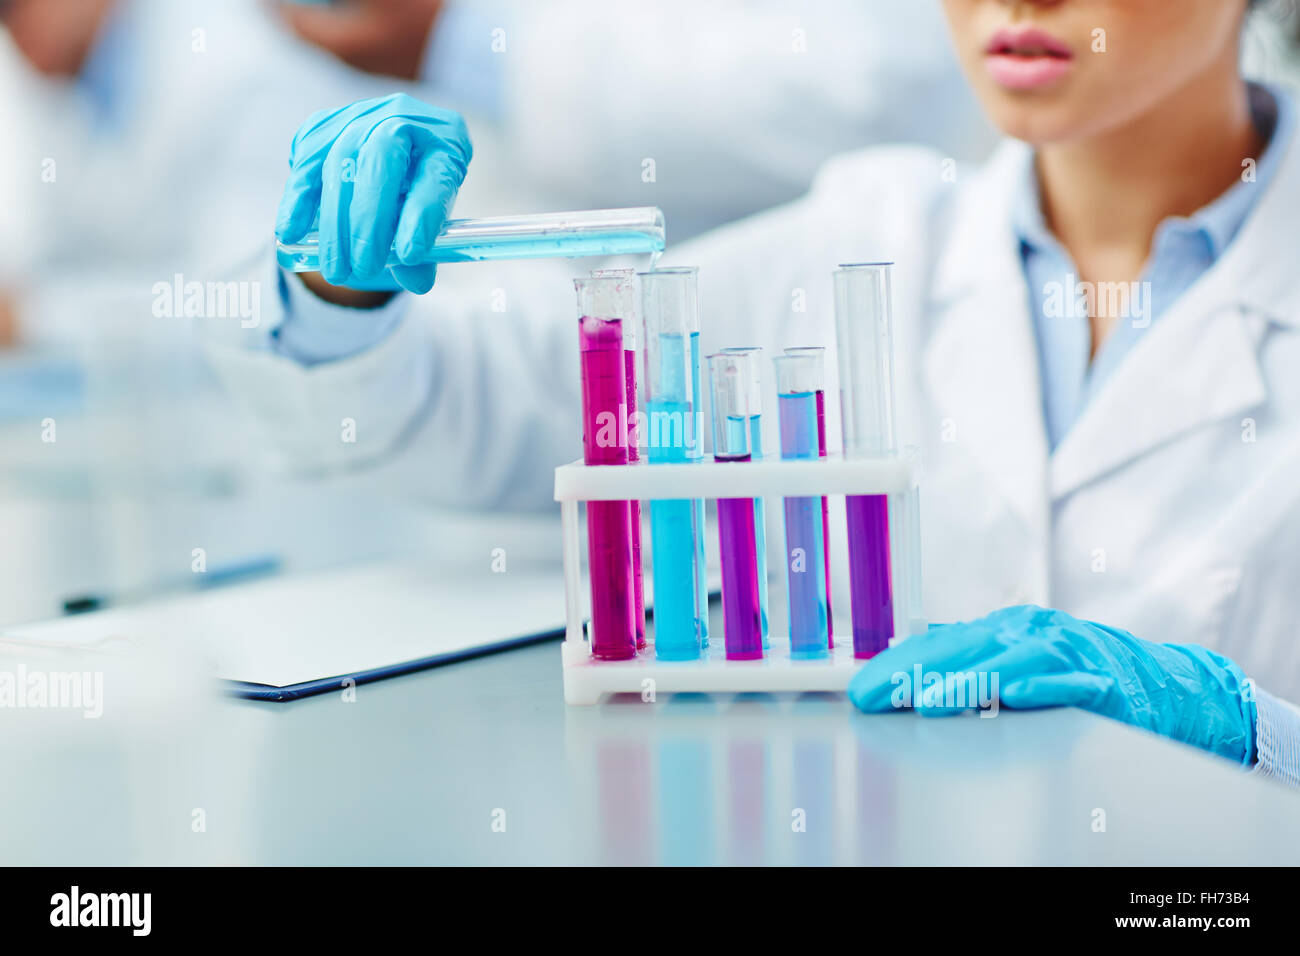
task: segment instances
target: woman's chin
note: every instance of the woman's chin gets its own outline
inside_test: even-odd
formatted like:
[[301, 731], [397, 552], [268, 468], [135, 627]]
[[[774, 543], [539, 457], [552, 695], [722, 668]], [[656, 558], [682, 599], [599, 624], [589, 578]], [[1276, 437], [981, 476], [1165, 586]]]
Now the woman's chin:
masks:
[[999, 102], [986, 104], [989, 118], [998, 129], [1007, 136], [1027, 142], [1036, 146], [1068, 141], [1083, 135], [1089, 126], [1087, 119], [1060, 104], [1051, 104], [1044, 102], [1006, 102], [999, 96]]

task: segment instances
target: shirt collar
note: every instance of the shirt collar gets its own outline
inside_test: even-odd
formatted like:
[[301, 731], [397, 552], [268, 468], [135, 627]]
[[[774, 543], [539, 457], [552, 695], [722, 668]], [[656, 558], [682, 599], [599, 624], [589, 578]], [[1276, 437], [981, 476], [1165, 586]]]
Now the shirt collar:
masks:
[[[1255, 165], [1253, 181], [1240, 180], [1214, 200], [1188, 217], [1168, 217], [1157, 229], [1158, 237], [1174, 233], [1203, 236], [1210, 248], [1212, 259], [1217, 260], [1238, 232], [1280, 164], [1294, 132], [1295, 106], [1288, 94], [1276, 87], [1250, 83], [1249, 87], [1250, 105], [1256, 124], [1266, 134], [1267, 146]], [[1038, 180], [1032, 151], [1027, 150], [1020, 178], [1021, 185], [1014, 205], [1012, 222], [1022, 247], [1036, 251], [1059, 250], [1060, 244], [1048, 227], [1042, 213]]]
[[124, 0], [111, 6], [106, 14], [88, 55], [77, 77], [77, 85], [91, 103], [97, 121], [104, 126], [113, 127], [119, 125], [127, 108], [128, 72], [132, 67], [133, 26], [129, 9], [132, 4]]

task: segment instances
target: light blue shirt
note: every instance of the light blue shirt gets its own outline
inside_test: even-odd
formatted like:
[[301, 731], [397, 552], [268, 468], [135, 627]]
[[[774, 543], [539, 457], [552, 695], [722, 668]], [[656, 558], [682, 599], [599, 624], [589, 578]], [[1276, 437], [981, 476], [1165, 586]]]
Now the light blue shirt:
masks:
[[138, 72], [133, 67], [133, 61], [139, 54], [137, 15], [132, 2], [122, 2], [108, 10], [76, 79], [76, 85], [92, 105], [92, 116], [100, 131], [118, 133], [125, 124], [132, 104]]
[[501, 120], [505, 112], [505, 58], [510, 40], [508, 12], [497, 3], [456, 1], [446, 4], [431, 32], [421, 69], [421, 83], [425, 87], [424, 96], [437, 105], [468, 112], [477, 117], [493, 121]]
[[1024, 187], [1012, 220], [1020, 243], [1040, 361], [1044, 418], [1050, 447], [1055, 450], [1086, 406], [1152, 324], [1219, 260], [1266, 190], [1294, 132], [1294, 105], [1288, 96], [1274, 87], [1250, 86], [1252, 113], [1269, 146], [1255, 165], [1253, 181], [1244, 178], [1190, 217], [1170, 217], [1158, 225], [1148, 260], [1127, 301], [1098, 293], [1097, 300], [1103, 310], [1119, 304], [1123, 311], [1091, 363], [1092, 337], [1086, 308], [1079, 307], [1078, 273], [1069, 255], [1046, 226], [1040, 206], [1038, 182], [1032, 162], [1027, 164]]

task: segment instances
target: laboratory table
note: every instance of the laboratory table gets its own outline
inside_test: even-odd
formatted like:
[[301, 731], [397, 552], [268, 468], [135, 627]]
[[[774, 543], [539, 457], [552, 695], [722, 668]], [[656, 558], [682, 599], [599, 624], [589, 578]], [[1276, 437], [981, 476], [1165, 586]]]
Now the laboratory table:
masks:
[[619, 697], [592, 708], [563, 705], [558, 643], [549, 642], [289, 703], [260, 703], [205, 694], [142, 703], [125, 719], [1, 712], [0, 757], [12, 771], [0, 783], [0, 855], [5, 863], [72, 864], [1229, 864], [1300, 863], [1300, 796], [1204, 754], [1079, 711], [1001, 712], [995, 717], [925, 718], [909, 713], [865, 717], [835, 695]]

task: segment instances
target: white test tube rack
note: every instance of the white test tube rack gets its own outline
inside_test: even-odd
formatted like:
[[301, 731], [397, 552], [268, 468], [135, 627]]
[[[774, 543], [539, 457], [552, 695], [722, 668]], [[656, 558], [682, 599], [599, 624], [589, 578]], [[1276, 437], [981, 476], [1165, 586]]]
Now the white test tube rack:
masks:
[[[593, 705], [610, 693], [642, 693], [651, 686], [655, 693], [843, 692], [863, 661], [854, 658], [851, 630], [838, 631], [828, 657], [810, 660], [790, 658], [788, 635], [778, 632], [781, 622], [773, 618], [768, 648], [762, 660], [726, 660], [722, 629], [712, 634], [700, 660], [666, 662], [656, 659], [652, 640], [631, 659], [619, 661], [594, 660], [587, 640], [582, 559], [584, 544], [578, 505], [585, 501], [810, 497], [888, 494], [894, 631], [891, 643], [926, 628], [920, 613], [919, 543], [916, 539], [919, 471], [915, 453], [909, 450], [901, 456], [850, 460], [837, 455], [814, 459], [782, 459], [770, 457], [741, 464], [705, 459], [696, 463], [587, 466], [580, 461], [556, 468], [554, 497], [561, 505], [567, 630], [562, 652], [565, 699], [569, 705]], [[848, 607], [836, 614], [840, 622], [849, 622]], [[769, 584], [785, 589], [784, 575]]]

